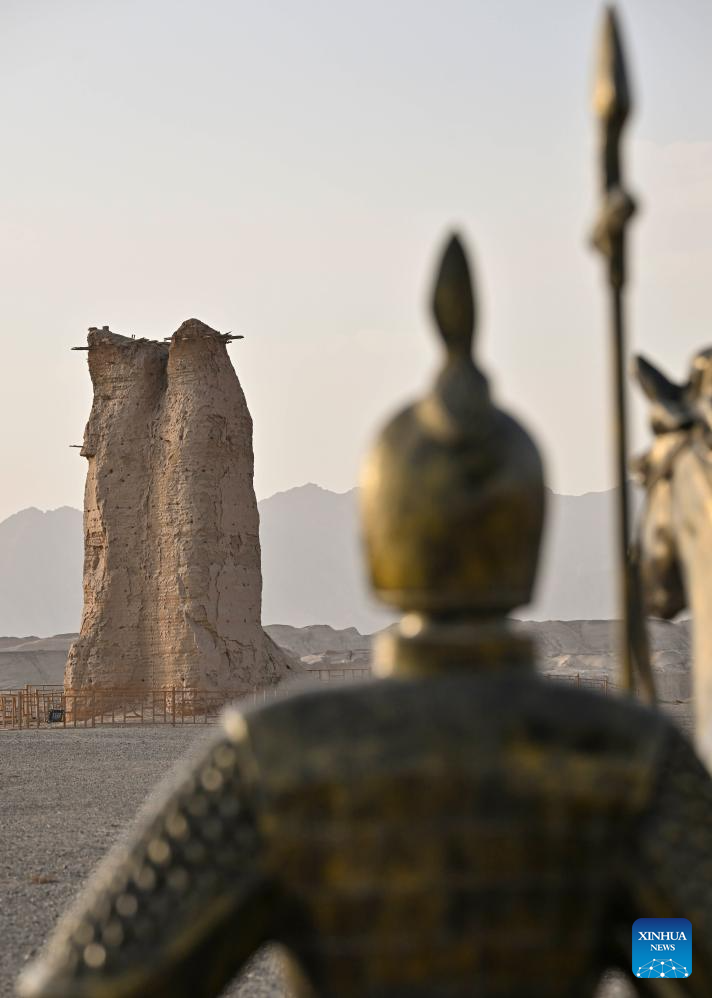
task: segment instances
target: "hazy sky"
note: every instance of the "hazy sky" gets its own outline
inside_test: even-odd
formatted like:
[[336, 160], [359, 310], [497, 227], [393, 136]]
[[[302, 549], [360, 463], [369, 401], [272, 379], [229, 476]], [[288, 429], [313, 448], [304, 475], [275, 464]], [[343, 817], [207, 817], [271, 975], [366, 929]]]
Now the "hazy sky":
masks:
[[[608, 351], [600, 264], [584, 245], [595, 211], [594, 136], [589, 97], [593, 45], [601, 7], [597, 0], [132, 0], [3, 0], [0, 5], [1, 203], [0, 519], [24, 506], [81, 505], [85, 463], [69, 445], [80, 442], [91, 399], [85, 355], [69, 352], [90, 326], [108, 324], [114, 331], [161, 339], [191, 315], [247, 338], [230, 348], [255, 421], [256, 485], [259, 497], [311, 480], [341, 492], [355, 484], [363, 450], [383, 417], [426, 385], [436, 356], [426, 305], [436, 253], [451, 226], [464, 232], [476, 260], [481, 301], [480, 350], [501, 401], [525, 418], [545, 448], [550, 484], [560, 492], [606, 489], [610, 478]], [[628, 169], [644, 210], [635, 226], [630, 311], [633, 344], [682, 375], [693, 350], [712, 341], [712, 5], [706, 0], [627, 0], [621, 6], [637, 97]], [[636, 442], [645, 438], [637, 409]]]

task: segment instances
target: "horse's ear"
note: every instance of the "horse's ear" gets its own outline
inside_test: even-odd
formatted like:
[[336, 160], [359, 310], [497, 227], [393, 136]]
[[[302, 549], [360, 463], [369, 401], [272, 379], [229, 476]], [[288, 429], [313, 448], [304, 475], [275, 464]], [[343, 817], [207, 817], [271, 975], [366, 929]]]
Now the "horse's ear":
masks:
[[683, 387], [671, 382], [664, 374], [642, 355], [638, 355], [633, 361], [633, 372], [645, 394], [652, 402], [663, 404], [671, 402], [681, 403], [683, 394]]
[[639, 355], [633, 361], [633, 372], [645, 394], [652, 404], [651, 423], [654, 432], [663, 433], [675, 431], [690, 426], [693, 420], [687, 401], [688, 385], [678, 385], [671, 381], [647, 359]]

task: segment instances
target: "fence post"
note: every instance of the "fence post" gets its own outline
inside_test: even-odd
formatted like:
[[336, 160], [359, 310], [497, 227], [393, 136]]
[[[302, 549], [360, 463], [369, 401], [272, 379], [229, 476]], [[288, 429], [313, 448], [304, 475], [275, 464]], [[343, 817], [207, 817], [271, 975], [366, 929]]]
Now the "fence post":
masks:
[[38, 729], [40, 726], [40, 697], [39, 688], [35, 691], [36, 693], [36, 714], [37, 716], [36, 725]]

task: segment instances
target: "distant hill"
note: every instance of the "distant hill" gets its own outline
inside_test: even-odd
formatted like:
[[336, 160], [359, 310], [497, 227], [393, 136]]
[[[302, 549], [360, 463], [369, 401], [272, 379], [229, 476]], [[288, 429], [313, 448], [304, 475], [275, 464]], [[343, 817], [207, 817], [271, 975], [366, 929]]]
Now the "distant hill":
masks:
[[41, 639], [30, 637], [0, 638], [0, 689], [14, 689], [27, 685], [62, 684], [68, 649], [76, 634], [58, 634], [51, 637]]
[[[532, 604], [517, 613], [521, 618], [537, 620], [607, 620], [618, 617], [616, 565], [617, 553], [614, 547], [617, 490], [587, 493], [576, 497], [547, 491], [547, 520], [537, 586]], [[641, 506], [639, 492], [635, 490], [632, 495], [634, 511]]]
[[[380, 629], [394, 618], [373, 602], [366, 585], [358, 531], [358, 490], [338, 495], [311, 484], [274, 495], [260, 504], [264, 588], [263, 619], [266, 624], [289, 624], [299, 627], [319, 623], [338, 628], [355, 627], [364, 634]], [[547, 522], [538, 584], [533, 604], [517, 612], [519, 617], [538, 620], [563, 620], [608, 619], [617, 617], [614, 542], [615, 490], [572, 497], [548, 492]]]
[[62, 507], [53, 511], [43, 512], [35, 508], [25, 509], [0, 522], [0, 634], [49, 635], [78, 629], [81, 615], [83, 542], [82, 514], [72, 507]]
[[393, 618], [372, 599], [367, 587], [359, 538], [357, 489], [339, 495], [310, 483], [273, 496], [259, 503], [263, 574], [263, 620], [265, 624], [288, 624], [299, 627], [314, 624], [327, 624], [340, 630], [352, 626], [365, 633], [377, 630], [387, 625]]
[[[263, 579], [263, 620], [266, 624], [305, 625], [324, 624], [339, 629], [353, 627], [366, 634], [386, 626], [393, 618], [373, 601], [366, 585], [359, 542], [357, 489], [339, 495], [312, 484], [282, 492], [260, 502]], [[47, 635], [77, 630], [81, 616], [82, 536], [81, 512], [66, 506], [46, 513], [31, 507], [0, 522], [0, 634]], [[613, 541], [614, 491], [573, 496], [549, 494], [549, 514], [539, 583], [534, 604], [518, 613], [521, 617], [542, 620], [607, 619], [616, 616]]]

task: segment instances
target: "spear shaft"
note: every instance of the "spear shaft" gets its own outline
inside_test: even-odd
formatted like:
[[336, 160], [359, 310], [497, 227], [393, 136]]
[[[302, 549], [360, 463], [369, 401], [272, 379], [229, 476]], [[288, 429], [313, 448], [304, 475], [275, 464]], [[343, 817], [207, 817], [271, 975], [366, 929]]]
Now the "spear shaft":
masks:
[[623, 630], [622, 653], [622, 686], [630, 692], [634, 690], [636, 672], [646, 699], [654, 701], [655, 695], [638, 568], [631, 543], [628, 471], [627, 395], [626, 390], [626, 342], [624, 316], [625, 256], [626, 228], [636, 208], [633, 200], [622, 185], [621, 138], [630, 109], [630, 97], [625, 64], [615, 12], [609, 7], [606, 12], [600, 44], [593, 105], [601, 127], [601, 154], [603, 189], [603, 206], [591, 241], [608, 262], [607, 273], [610, 292], [614, 399], [615, 470], [618, 487], [618, 529], [620, 608]]
[[622, 651], [622, 684], [626, 690], [633, 691], [635, 683], [635, 672], [633, 646], [633, 597], [630, 558], [630, 506], [627, 476], [628, 456], [627, 403], [624, 371], [626, 354], [622, 288], [611, 287], [611, 319], [613, 338], [613, 366], [615, 424], [614, 422], [616, 479], [618, 483], [618, 556], [620, 560], [618, 571], [623, 632]]

